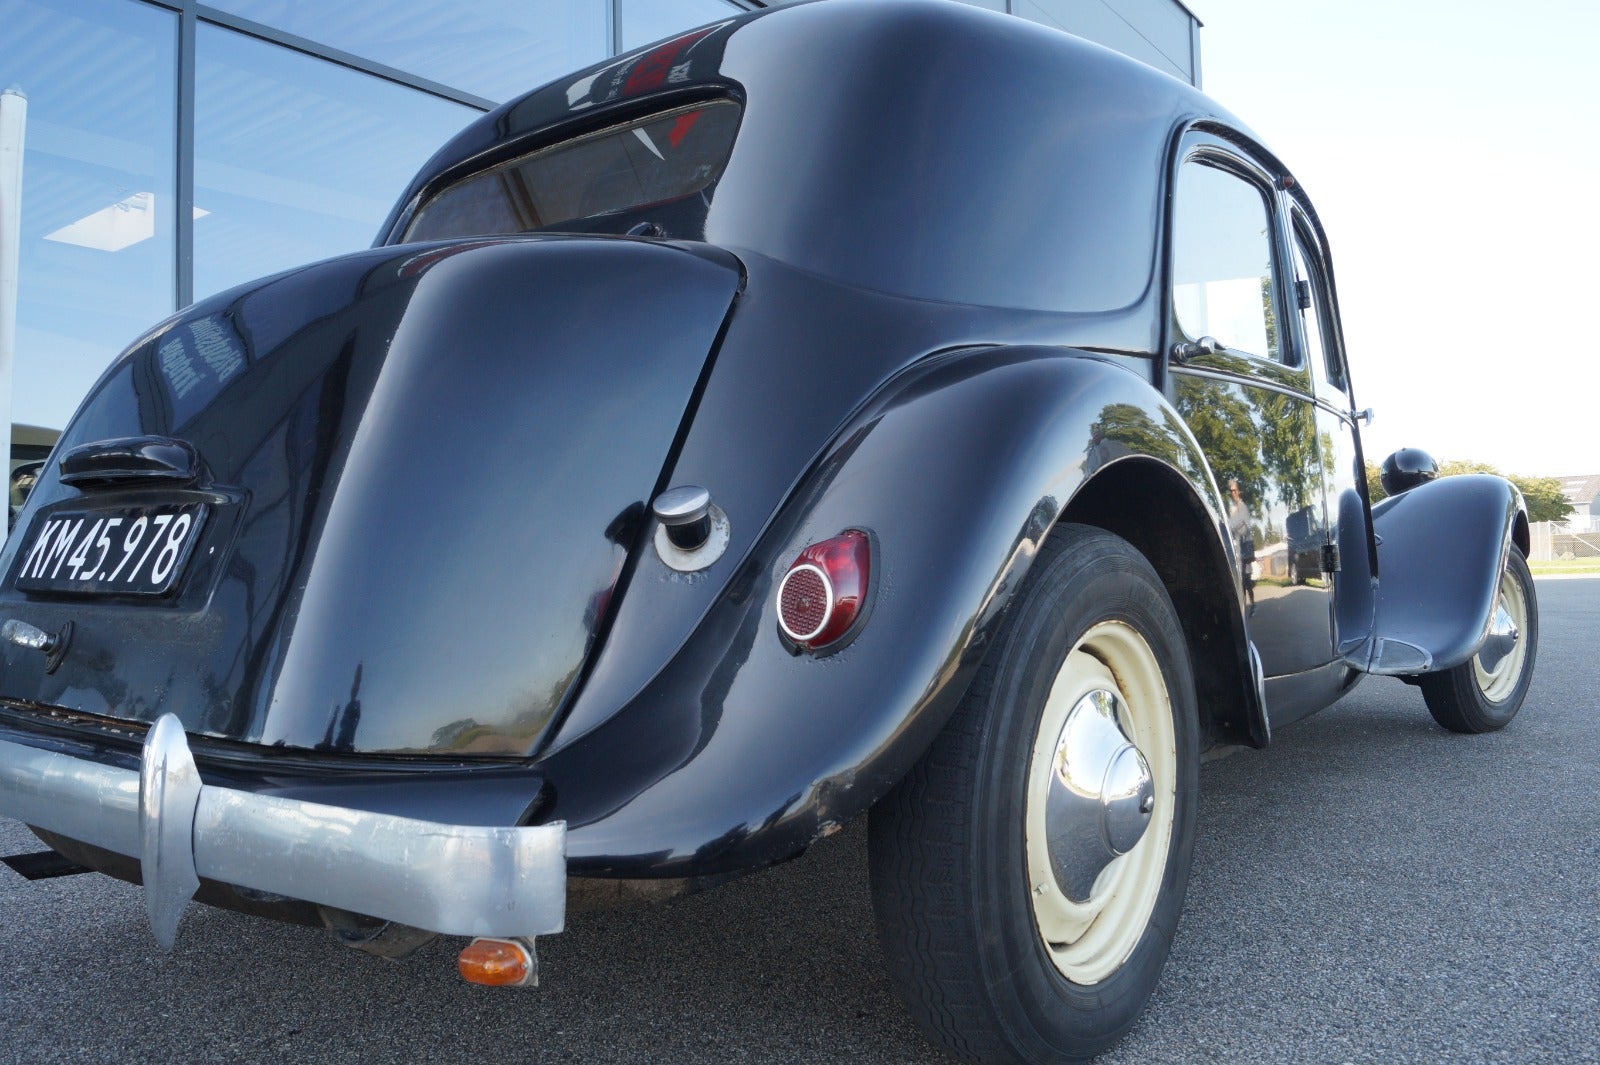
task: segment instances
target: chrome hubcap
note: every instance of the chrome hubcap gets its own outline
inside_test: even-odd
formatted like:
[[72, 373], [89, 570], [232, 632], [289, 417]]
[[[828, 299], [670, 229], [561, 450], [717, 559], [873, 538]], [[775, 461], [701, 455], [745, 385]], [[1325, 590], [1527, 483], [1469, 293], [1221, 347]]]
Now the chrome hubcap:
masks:
[[1508, 698], [1519, 682], [1526, 655], [1526, 646], [1521, 634], [1526, 626], [1527, 606], [1521, 585], [1509, 571], [1501, 579], [1497, 604], [1485, 641], [1473, 661], [1473, 673], [1479, 688], [1491, 702], [1501, 702]]
[[1122, 622], [1106, 621], [1089, 628], [1062, 661], [1041, 711], [1028, 768], [1025, 829], [1029, 897], [1038, 934], [1055, 969], [1076, 985], [1094, 985], [1114, 974], [1140, 942], [1160, 894], [1174, 830], [1177, 774], [1176, 730], [1160, 663], [1140, 633]]
[[1493, 675], [1499, 667], [1515, 648], [1520, 635], [1519, 628], [1510, 613], [1504, 595], [1499, 600], [1487, 636], [1479, 653], [1479, 660], [1483, 668], [1488, 674]]
[[1069, 712], [1054, 753], [1045, 816], [1050, 865], [1061, 891], [1074, 902], [1089, 902], [1099, 874], [1116, 858], [1131, 851], [1146, 832], [1154, 805], [1154, 786], [1148, 762], [1119, 726], [1119, 700], [1114, 692], [1098, 688], [1082, 696]]

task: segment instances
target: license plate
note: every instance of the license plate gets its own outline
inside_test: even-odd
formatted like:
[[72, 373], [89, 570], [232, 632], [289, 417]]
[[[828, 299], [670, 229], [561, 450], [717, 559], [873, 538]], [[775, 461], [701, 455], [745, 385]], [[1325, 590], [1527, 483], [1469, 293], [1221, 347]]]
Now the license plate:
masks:
[[19, 590], [100, 595], [160, 595], [170, 590], [181, 575], [207, 516], [207, 505], [196, 503], [53, 512], [41, 518], [19, 555], [22, 560], [14, 581]]

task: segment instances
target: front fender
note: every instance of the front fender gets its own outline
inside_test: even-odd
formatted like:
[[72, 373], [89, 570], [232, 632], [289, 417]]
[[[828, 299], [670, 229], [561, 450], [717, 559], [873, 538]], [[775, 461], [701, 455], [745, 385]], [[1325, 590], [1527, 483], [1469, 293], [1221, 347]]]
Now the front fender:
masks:
[[1372, 632], [1341, 651], [1348, 664], [1371, 674], [1410, 675], [1447, 670], [1468, 660], [1480, 649], [1489, 627], [1499, 585], [1519, 522], [1527, 522], [1524, 501], [1516, 487], [1501, 477], [1468, 474], [1429, 482], [1382, 501], [1372, 509], [1379, 570]]
[[[926, 749], [957, 704], [1040, 543], [1078, 488], [1103, 466], [1141, 455], [1169, 464], [1194, 486], [1216, 524], [1218, 508], [1203, 461], [1177, 416], [1147, 382], [1119, 365], [1060, 349], [965, 350], [924, 360], [892, 382], [854, 419], [788, 500], [684, 646], [638, 696], [603, 721], [571, 717], [541, 763], [556, 800], [543, 815], [566, 820], [572, 874], [627, 877], [714, 875], [781, 861], [867, 808], [892, 787]], [[877, 544], [871, 615], [848, 647], [820, 659], [790, 651], [779, 638], [773, 601], [776, 584], [803, 546], [853, 527], [871, 529]], [[654, 556], [642, 558], [636, 580], [662, 580]]]

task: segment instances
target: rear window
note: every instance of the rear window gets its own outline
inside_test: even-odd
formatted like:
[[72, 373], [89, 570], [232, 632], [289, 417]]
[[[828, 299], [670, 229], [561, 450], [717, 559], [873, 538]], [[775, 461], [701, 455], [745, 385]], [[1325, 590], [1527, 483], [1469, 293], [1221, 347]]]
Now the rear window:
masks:
[[564, 228], [594, 231], [594, 224], [570, 225], [578, 221], [630, 216], [643, 208], [679, 203], [691, 197], [699, 199], [721, 175], [730, 154], [739, 119], [740, 106], [729, 100], [679, 108], [619, 125], [534, 152], [481, 172], [440, 192], [425, 203], [405, 233], [408, 241], [519, 233]]

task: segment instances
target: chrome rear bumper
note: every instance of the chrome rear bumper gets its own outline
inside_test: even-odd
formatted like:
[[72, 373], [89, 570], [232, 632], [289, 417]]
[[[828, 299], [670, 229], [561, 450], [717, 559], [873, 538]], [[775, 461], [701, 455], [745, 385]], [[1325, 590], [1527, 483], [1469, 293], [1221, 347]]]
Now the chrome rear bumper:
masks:
[[566, 905], [565, 822], [533, 827], [485, 827], [450, 825], [203, 785], [178, 718], [169, 714], [157, 721], [146, 738], [139, 772], [0, 740], [0, 813], [39, 828], [140, 860], [151, 927], [163, 946], [171, 947], [184, 909], [203, 878], [338, 908], [444, 934], [511, 938], [562, 932]]

